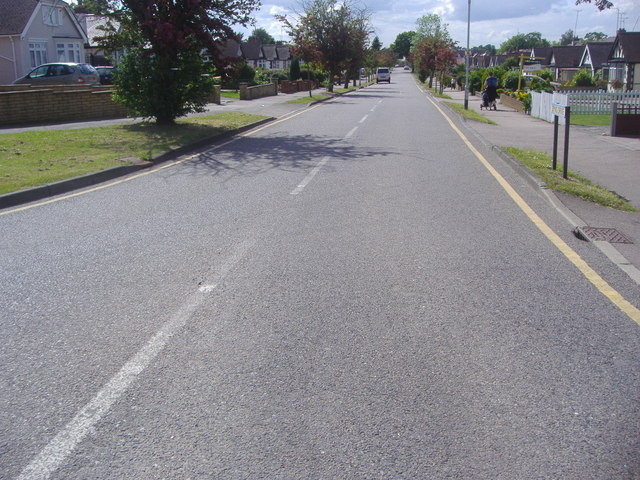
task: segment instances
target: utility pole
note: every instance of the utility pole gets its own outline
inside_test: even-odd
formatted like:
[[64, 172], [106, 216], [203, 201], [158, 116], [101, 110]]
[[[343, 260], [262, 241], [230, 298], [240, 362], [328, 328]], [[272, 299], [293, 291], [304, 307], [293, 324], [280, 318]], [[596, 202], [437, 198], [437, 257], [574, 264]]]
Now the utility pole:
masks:
[[470, 57], [470, 18], [471, 0], [468, 0], [468, 11], [467, 34], [467, 41], [465, 57], [465, 86], [464, 105], [464, 109], [468, 111], [469, 85]]

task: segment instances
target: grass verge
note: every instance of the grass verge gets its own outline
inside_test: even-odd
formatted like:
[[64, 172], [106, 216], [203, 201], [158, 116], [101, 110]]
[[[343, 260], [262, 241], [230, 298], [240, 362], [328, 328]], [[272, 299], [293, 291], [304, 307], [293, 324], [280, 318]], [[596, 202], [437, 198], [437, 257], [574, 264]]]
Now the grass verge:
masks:
[[589, 126], [611, 126], [611, 114], [573, 114], [573, 112], [570, 116], [570, 122], [572, 125]]
[[444, 99], [452, 99], [452, 97], [443, 93], [440, 93], [438, 88], [431, 88], [430, 91], [433, 96]]
[[497, 123], [475, 111], [470, 109], [465, 110], [463, 105], [453, 102], [444, 102], [455, 111], [461, 115], [472, 120], [493, 125], [497, 125]]
[[628, 212], [635, 212], [639, 211], [618, 195], [569, 170], [567, 180], [563, 179], [561, 159], [558, 163], [558, 169], [554, 171], [552, 167], [552, 157], [542, 152], [511, 147], [502, 147], [502, 149], [538, 176], [550, 189], [580, 198], [590, 202]]
[[153, 123], [143, 122], [132, 124], [70, 130], [49, 130], [0, 135], [0, 194], [42, 185], [114, 167], [133, 163], [128, 157], [148, 160], [157, 155], [206, 137], [218, 135], [230, 130], [254, 123], [267, 117], [234, 112], [179, 120], [176, 126], [159, 126]]
[[332, 96], [329, 94], [322, 94], [320, 95], [306, 96], [287, 101], [286, 103], [309, 103], [320, 100], [325, 99], [329, 96]]

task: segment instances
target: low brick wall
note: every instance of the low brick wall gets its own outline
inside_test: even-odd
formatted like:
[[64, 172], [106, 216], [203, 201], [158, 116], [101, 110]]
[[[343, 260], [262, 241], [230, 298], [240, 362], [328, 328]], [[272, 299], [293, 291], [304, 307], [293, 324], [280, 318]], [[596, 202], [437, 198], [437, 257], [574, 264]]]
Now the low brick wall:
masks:
[[36, 87], [12, 85], [8, 86], [0, 86], [0, 125], [15, 125], [31, 123], [44, 123], [62, 121], [78, 121], [94, 119], [127, 117], [127, 109], [122, 105], [114, 102], [111, 97], [112, 93], [111, 88], [105, 87], [77, 86], [58, 86]]
[[264, 85], [252, 86], [251, 87], [246, 83], [240, 83], [239, 88], [239, 92], [240, 100], [250, 100], [268, 96], [274, 96], [278, 94], [278, 88], [277, 83], [273, 83]]
[[309, 85], [311, 82], [311, 88], [317, 88], [315, 82], [307, 80], [298, 80], [294, 82], [288, 81], [284, 81], [280, 82], [280, 92], [285, 94], [294, 93], [301, 91], [306, 91], [310, 90]]
[[505, 94], [500, 94], [500, 103], [519, 112], [525, 112], [524, 104], [520, 101], [510, 96]]

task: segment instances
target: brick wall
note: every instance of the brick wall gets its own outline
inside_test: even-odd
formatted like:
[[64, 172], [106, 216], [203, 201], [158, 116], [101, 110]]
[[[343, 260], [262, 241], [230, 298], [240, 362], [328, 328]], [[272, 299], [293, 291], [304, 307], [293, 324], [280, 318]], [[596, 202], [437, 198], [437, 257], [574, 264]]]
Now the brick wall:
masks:
[[277, 83], [273, 83], [264, 85], [253, 86], [249, 87], [247, 83], [240, 83], [239, 88], [239, 95], [241, 100], [250, 100], [268, 96], [273, 96], [277, 95], [278, 91]]
[[62, 121], [80, 121], [84, 120], [123, 117], [127, 116], [127, 109], [111, 99], [112, 90], [108, 87], [74, 86], [70, 85], [62, 86], [41, 86], [35, 87], [24, 85], [1, 85], [0, 90], [0, 125], [15, 125], [33, 123], [44, 123]]

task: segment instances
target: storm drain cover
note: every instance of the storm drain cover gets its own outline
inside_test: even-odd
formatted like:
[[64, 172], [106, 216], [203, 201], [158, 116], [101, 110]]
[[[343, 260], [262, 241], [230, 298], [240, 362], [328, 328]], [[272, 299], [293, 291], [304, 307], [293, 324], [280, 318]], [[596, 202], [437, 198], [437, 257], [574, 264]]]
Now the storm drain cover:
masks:
[[613, 228], [608, 228], [590, 227], [587, 226], [583, 227], [579, 227], [579, 233], [588, 240], [606, 241], [612, 243], [633, 244], [633, 241], [617, 230]]

